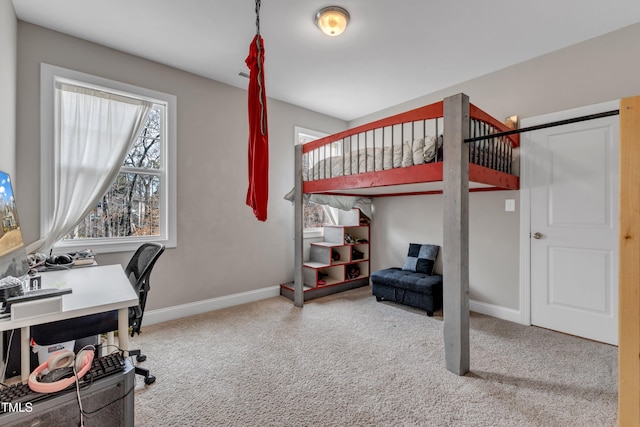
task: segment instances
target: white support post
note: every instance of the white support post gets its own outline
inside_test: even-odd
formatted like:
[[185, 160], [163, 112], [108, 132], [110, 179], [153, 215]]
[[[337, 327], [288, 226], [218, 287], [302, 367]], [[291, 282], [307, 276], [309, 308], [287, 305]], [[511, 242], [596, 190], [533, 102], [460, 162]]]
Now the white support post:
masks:
[[295, 172], [294, 182], [295, 186], [294, 197], [294, 224], [295, 228], [294, 233], [294, 255], [295, 259], [294, 266], [294, 305], [297, 307], [303, 307], [304, 302], [303, 281], [303, 249], [304, 241], [303, 218], [303, 204], [302, 189], [303, 185], [302, 174], [302, 145], [300, 144], [295, 146]]
[[30, 360], [31, 349], [30, 342], [30, 327], [26, 326], [21, 328], [21, 341], [20, 345], [21, 363], [21, 381], [25, 384], [27, 382], [29, 375], [31, 371]]
[[468, 170], [469, 149], [464, 140], [468, 138], [469, 130], [469, 97], [463, 94], [459, 94], [444, 99], [444, 124], [443, 207], [444, 211], [443, 232], [443, 274], [444, 278], [443, 289], [444, 337], [446, 368], [457, 375], [464, 375], [469, 371], [470, 363], [469, 338], [469, 267], [468, 210], [469, 197]]

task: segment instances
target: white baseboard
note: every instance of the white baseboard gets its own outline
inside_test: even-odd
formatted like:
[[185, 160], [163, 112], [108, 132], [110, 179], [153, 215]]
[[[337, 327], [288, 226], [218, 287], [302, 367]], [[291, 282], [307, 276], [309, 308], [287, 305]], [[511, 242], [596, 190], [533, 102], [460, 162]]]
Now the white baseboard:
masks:
[[[144, 324], [149, 325], [177, 319], [247, 303], [278, 296], [280, 295], [280, 286], [273, 286], [266, 288], [234, 294], [226, 296], [154, 310], [145, 311], [144, 318]], [[470, 311], [498, 318], [504, 320], [521, 323], [521, 316], [519, 310], [508, 308], [487, 303], [470, 300], [469, 303]]]
[[273, 286], [266, 288], [234, 294], [226, 296], [185, 304], [154, 310], [145, 311], [144, 316], [144, 324], [149, 325], [163, 322], [225, 308], [256, 301], [273, 297], [280, 295], [280, 286]]
[[469, 305], [470, 311], [474, 312], [517, 323], [522, 323], [521, 314], [519, 310], [509, 308], [495, 305], [487, 303], [470, 300]]

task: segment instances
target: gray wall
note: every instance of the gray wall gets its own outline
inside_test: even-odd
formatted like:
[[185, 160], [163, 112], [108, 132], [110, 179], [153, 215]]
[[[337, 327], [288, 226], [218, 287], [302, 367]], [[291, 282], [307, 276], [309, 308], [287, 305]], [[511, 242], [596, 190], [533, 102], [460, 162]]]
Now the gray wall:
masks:
[[[271, 172], [269, 220], [264, 224], [253, 219], [250, 209], [244, 206], [246, 183], [246, 92], [241, 90], [26, 23], [18, 22], [17, 128], [12, 124], [15, 119], [13, 85], [8, 84], [0, 103], [0, 149], [10, 152], [17, 131], [17, 191], [25, 240], [29, 243], [38, 237], [39, 193], [39, 63], [44, 62], [178, 95], [178, 249], [167, 251], [154, 276], [154, 292], [150, 295], [149, 308], [161, 308], [275, 285], [292, 279], [293, 231], [291, 206], [280, 197], [292, 187], [293, 149], [293, 125], [331, 132], [345, 129], [344, 122], [277, 101], [269, 100]], [[472, 102], [499, 118], [517, 114], [522, 118], [639, 94], [640, 23], [621, 30], [452, 87], [349, 123], [350, 127], [436, 101], [459, 92], [468, 93]], [[518, 310], [519, 213], [504, 213], [504, 199], [518, 199], [518, 192], [475, 193], [471, 197], [471, 299]], [[442, 204], [441, 195], [376, 199], [372, 236], [372, 269], [401, 264], [409, 241], [442, 242]], [[15, 81], [15, 18], [10, 2], [0, 2], [0, 72], [7, 82]], [[100, 263], [126, 262], [130, 253], [101, 255]], [[14, 167], [12, 161], [2, 158], [0, 168], [11, 171]], [[243, 268], [245, 262], [252, 262], [252, 268]]]
[[[268, 100], [270, 144], [270, 182], [269, 217], [266, 223], [258, 222], [245, 202], [247, 183], [247, 92], [242, 90], [140, 58], [20, 21], [18, 25], [18, 173], [20, 209], [25, 242], [30, 243], [38, 238], [39, 230], [39, 69], [42, 62], [176, 95], [178, 100], [178, 156], [177, 160], [178, 234], [178, 248], [166, 251], [154, 271], [152, 289], [147, 308], [156, 309], [264, 288], [293, 280], [293, 206], [282, 198], [293, 186], [293, 155], [294, 125], [334, 132], [345, 129], [345, 122], [274, 100]], [[104, 254], [97, 258], [100, 263], [126, 263], [132, 253]]]
[[[508, 198], [517, 199], [517, 191], [502, 191], [490, 193], [471, 193], [469, 202], [470, 254], [469, 264], [470, 276], [470, 298], [476, 301], [517, 309], [519, 293], [518, 284], [519, 266], [518, 249], [519, 216], [518, 212], [504, 212], [504, 200]], [[427, 195], [421, 196], [383, 197], [374, 199], [375, 211], [371, 231], [371, 271], [389, 267], [402, 267], [407, 253], [408, 243], [430, 243], [442, 245], [443, 237], [443, 195]], [[442, 273], [441, 254], [436, 261], [435, 272]]]
[[[499, 119], [513, 115], [524, 118], [636, 95], [640, 95], [640, 23], [623, 29], [454, 86], [351, 122], [350, 127], [441, 100], [446, 97], [461, 92], [468, 94], [471, 102]], [[519, 208], [519, 192], [510, 191], [473, 194], [470, 199], [470, 297], [477, 301], [519, 310], [519, 213], [504, 212], [505, 199], [514, 198]], [[395, 198], [382, 198], [374, 200], [375, 214], [372, 230], [372, 269], [399, 265], [403, 260], [409, 241], [442, 243], [442, 196], [414, 196]]]
[[17, 22], [12, 1], [0, 1], [0, 58], [3, 58], [0, 62], [0, 170], [8, 173], [15, 179], [16, 165], [16, 72], [17, 50]]

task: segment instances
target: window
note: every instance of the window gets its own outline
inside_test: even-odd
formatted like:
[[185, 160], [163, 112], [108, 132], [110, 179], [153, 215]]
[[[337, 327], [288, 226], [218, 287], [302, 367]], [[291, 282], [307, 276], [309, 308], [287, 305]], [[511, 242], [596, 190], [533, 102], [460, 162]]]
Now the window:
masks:
[[52, 213], [55, 207], [53, 178], [56, 159], [54, 145], [54, 132], [60, 125], [60, 103], [57, 98], [55, 86], [62, 83], [106, 94], [145, 101], [151, 104], [151, 110], [140, 132], [129, 149], [116, 177], [107, 191], [84, 219], [55, 244], [56, 248], [69, 251], [91, 247], [96, 253], [134, 250], [142, 243], [152, 241], [164, 243], [168, 247], [176, 247], [176, 178], [175, 171], [176, 131], [176, 96], [169, 95], [53, 66], [42, 64], [42, 130], [41, 153], [42, 157], [41, 210], [41, 234], [45, 234], [50, 228]]
[[[338, 213], [336, 208], [307, 202], [303, 202], [303, 217], [304, 237], [322, 237], [324, 225], [338, 224]], [[304, 144], [326, 136], [326, 134], [295, 126], [295, 145]], [[302, 164], [303, 174], [306, 174], [310, 166], [308, 163], [308, 158], [304, 158], [306, 162]], [[335, 147], [331, 146], [331, 156], [341, 152], [340, 147]]]
[[142, 131], [128, 152], [117, 177], [95, 208], [68, 234], [64, 237], [65, 241], [86, 239], [123, 238], [135, 236], [146, 237], [157, 237], [161, 235], [160, 216], [160, 200], [162, 192], [163, 170], [164, 160], [162, 154], [163, 129], [166, 115], [164, 105], [154, 104]]

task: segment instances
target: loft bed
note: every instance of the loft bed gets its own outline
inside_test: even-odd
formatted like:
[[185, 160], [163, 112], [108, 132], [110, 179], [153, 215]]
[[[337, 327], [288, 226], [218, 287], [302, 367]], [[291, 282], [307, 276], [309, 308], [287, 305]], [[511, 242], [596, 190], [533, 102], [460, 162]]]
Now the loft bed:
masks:
[[[519, 134], [468, 101], [465, 95], [459, 94], [465, 97], [467, 104], [459, 111], [451, 110], [445, 115], [445, 100], [382, 119], [328, 136], [296, 147], [296, 186], [284, 199], [293, 201], [296, 208], [295, 242], [297, 247], [303, 243], [302, 208], [303, 200], [347, 210], [356, 207], [370, 218], [372, 197], [444, 193], [446, 168], [465, 170], [468, 180], [462, 180], [459, 174], [452, 179], [462, 186], [453, 199], [461, 198], [460, 192], [515, 190], [519, 189], [519, 177], [512, 173], [519, 141]], [[302, 306], [304, 300], [333, 292], [314, 287], [296, 286], [296, 279], [293, 284], [283, 284], [281, 293], [294, 300], [295, 305]], [[296, 254], [296, 275], [304, 267]], [[349, 288], [347, 283], [334, 288], [334, 292]], [[448, 124], [449, 132], [444, 132]], [[304, 291], [304, 296], [296, 295]]]
[[[303, 194], [347, 195], [375, 197], [379, 196], [442, 193], [443, 169], [443, 134], [444, 122], [443, 101], [432, 104], [386, 118], [313, 141], [304, 145], [302, 149]], [[514, 149], [519, 146], [519, 135], [508, 135], [469, 143], [469, 191], [514, 190], [519, 189], [519, 178], [511, 172], [514, 159]], [[469, 108], [469, 138], [477, 138], [511, 130], [507, 126], [470, 103]]]
[[505, 125], [469, 102], [469, 97], [458, 93], [439, 102], [344, 131], [295, 148], [295, 187], [291, 194], [295, 209], [295, 266], [292, 298], [295, 306], [302, 307], [304, 303], [303, 264], [304, 243], [303, 226], [303, 195], [367, 196], [371, 197], [442, 193], [444, 210], [442, 255], [444, 284], [443, 292], [445, 358], [446, 368], [459, 376], [469, 371], [469, 266], [468, 205], [470, 191], [515, 190], [519, 189], [519, 178], [513, 174], [514, 151], [519, 145], [519, 136]]

